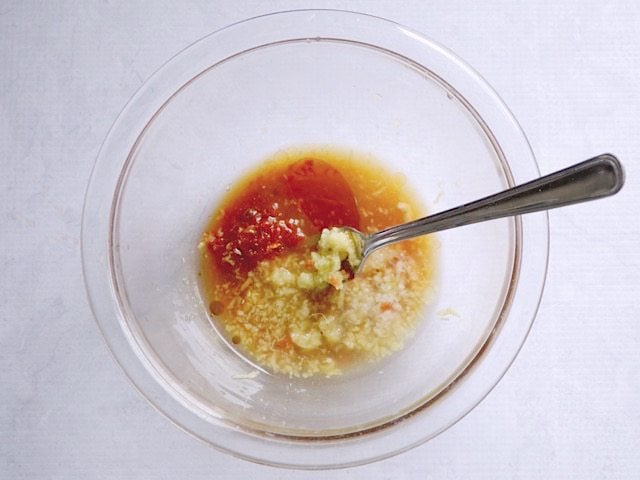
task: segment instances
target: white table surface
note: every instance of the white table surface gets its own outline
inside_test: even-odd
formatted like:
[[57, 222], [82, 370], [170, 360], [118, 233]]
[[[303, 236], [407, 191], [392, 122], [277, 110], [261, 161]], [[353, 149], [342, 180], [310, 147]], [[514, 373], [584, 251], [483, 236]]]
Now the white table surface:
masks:
[[536, 323], [518, 359], [497, 388], [466, 418], [432, 441], [403, 455], [372, 465], [333, 472], [330, 478], [524, 478], [640, 478], [640, 187], [636, 174], [640, 161], [640, 4], [635, 1], [462, 1], [186, 1], [177, 3], [112, 1], [46, 2], [0, 1], [0, 467], [0, 479], [197, 478], [327, 478], [324, 473], [280, 470], [237, 460], [200, 443], [162, 417], [132, 387], [108, 352], [89, 310], [82, 281], [79, 247], [81, 209], [85, 187], [101, 142], [127, 99], [165, 60], [204, 35], [227, 24], [262, 13], [310, 6], [344, 8], [385, 16], [423, 32], [446, 45], [472, 64], [496, 89], [512, 109], [528, 135], [544, 174], [605, 151], [617, 153], [627, 166], [627, 187], [615, 198], [551, 212], [551, 254], [547, 286]]

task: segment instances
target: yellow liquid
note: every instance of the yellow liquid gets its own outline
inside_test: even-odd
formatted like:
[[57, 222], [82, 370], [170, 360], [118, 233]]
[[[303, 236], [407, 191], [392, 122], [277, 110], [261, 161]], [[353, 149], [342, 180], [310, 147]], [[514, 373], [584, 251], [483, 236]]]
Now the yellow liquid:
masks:
[[[383, 248], [368, 258], [363, 270], [340, 290], [309, 291], [298, 288], [292, 278], [309, 268], [309, 259], [314, 243], [308, 239], [296, 247], [260, 262], [244, 275], [231, 276], [220, 269], [207, 248], [201, 248], [201, 286], [216, 325], [242, 353], [268, 370], [292, 376], [336, 375], [357, 364], [380, 359], [402, 348], [415, 329], [431, 287], [433, 276], [433, 241], [427, 236]], [[219, 229], [224, 212], [233, 208], [247, 190], [275, 181], [292, 164], [310, 158], [322, 161], [339, 171], [347, 182], [355, 200], [362, 232], [371, 232], [424, 216], [424, 211], [415, 195], [408, 189], [405, 175], [387, 170], [372, 157], [334, 148], [292, 149], [273, 156], [237, 182], [213, 213], [203, 236]], [[284, 205], [286, 199], [273, 198]]]

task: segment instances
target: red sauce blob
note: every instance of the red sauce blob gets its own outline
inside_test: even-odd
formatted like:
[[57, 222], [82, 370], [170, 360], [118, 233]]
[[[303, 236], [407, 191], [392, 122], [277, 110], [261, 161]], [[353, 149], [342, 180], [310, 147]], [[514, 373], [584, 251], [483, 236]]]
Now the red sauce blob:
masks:
[[233, 214], [229, 215], [225, 223], [227, 228], [221, 227], [210, 235], [208, 242], [208, 246], [219, 269], [228, 273], [245, 272], [254, 268], [259, 261], [275, 255], [290, 247], [294, 247], [302, 242], [305, 236], [299, 226], [301, 220], [293, 218], [285, 218], [279, 209], [278, 204], [274, 203], [269, 207], [258, 205], [245, 209], [236, 209]]
[[343, 175], [335, 168], [326, 162], [314, 159], [304, 159], [290, 166], [285, 175], [291, 196], [298, 199], [300, 203], [300, 208], [316, 228], [320, 231], [324, 228], [332, 227], [349, 226], [359, 229], [359, 215], [354, 197], [350, 187]]
[[307, 237], [318, 234], [324, 228], [335, 226], [351, 226], [359, 229], [360, 219], [353, 193], [344, 176], [333, 166], [322, 160], [307, 158], [288, 165], [275, 165], [254, 178], [240, 191], [225, 202], [211, 231], [205, 235], [204, 239], [217, 269], [224, 274], [241, 279], [261, 261], [299, 247]]

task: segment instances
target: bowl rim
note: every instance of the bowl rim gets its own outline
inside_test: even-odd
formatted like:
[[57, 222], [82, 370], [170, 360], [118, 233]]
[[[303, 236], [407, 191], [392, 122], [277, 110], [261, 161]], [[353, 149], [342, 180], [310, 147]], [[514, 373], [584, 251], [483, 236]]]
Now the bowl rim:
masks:
[[[257, 463], [308, 469], [345, 467], [383, 459], [409, 449], [434, 437], [464, 417], [491, 391], [514, 361], [530, 330], [542, 297], [548, 264], [549, 238], [548, 216], [546, 212], [514, 219], [516, 234], [522, 236], [520, 256], [514, 263], [514, 268], [529, 269], [527, 279], [517, 278], [512, 300], [516, 300], [521, 280], [534, 296], [515, 306], [528, 318], [515, 334], [515, 343], [504, 346], [495, 361], [500, 367], [480, 374], [486, 381], [472, 389], [473, 399], [458, 406], [454, 415], [439, 428], [422, 437], [417, 430], [406, 436], [406, 419], [419, 417], [421, 411], [439, 399], [464, 390], [465, 383], [458, 380], [473, 370], [483, 370], [476, 360], [488, 355], [499, 339], [498, 330], [504, 330], [505, 322], [499, 323], [475, 357], [447, 390], [400, 418], [353, 435], [315, 438], [261, 435], [248, 429], [235, 429], [223, 418], [207, 418], [191, 410], [160, 375], [154, 374], [155, 367], [149, 362], [123, 318], [122, 309], [117, 306], [118, 285], [112, 274], [113, 261], [111, 245], [104, 232], [112, 227], [115, 197], [121, 186], [122, 175], [137, 142], [152, 119], [177, 92], [202, 72], [202, 65], [194, 61], [199, 51], [213, 44], [219, 47], [218, 58], [226, 59], [238, 53], [248, 39], [237, 40], [249, 28], [262, 25], [270, 28], [256, 41], [267, 41], [261, 37], [293, 35], [286, 27], [294, 17], [314, 24], [305, 27], [316, 27], [318, 34], [306, 36], [305, 40], [324, 40], [332, 37], [320, 34], [334, 26], [336, 34], [368, 39], [364, 31], [375, 25], [391, 38], [394, 48], [404, 49], [401, 56], [430, 72], [432, 67], [404, 53], [409, 52], [419, 56], [422, 48], [428, 51], [430, 60], [439, 59], [441, 72], [460, 83], [443, 80], [485, 125], [499, 125], [499, 137], [508, 140], [508, 154], [502, 152], [504, 145], [494, 139], [503, 156], [507, 175], [512, 173], [506, 156], [516, 151], [530, 159], [515, 176], [518, 183], [528, 176], [539, 176], [539, 171], [528, 141], [517, 121], [498, 95], [479, 74], [449, 50], [421, 34], [392, 21], [371, 15], [341, 10], [306, 9], [271, 13], [240, 21], [216, 31], [193, 43], [171, 58], [150, 77], [131, 98], [114, 123], [101, 147], [86, 190], [82, 218], [81, 244], [84, 279], [90, 305], [98, 325], [112, 354], [131, 382], [153, 406], [180, 428], [220, 450]], [[543, 245], [535, 245], [528, 235], [537, 229]], [[512, 301], [506, 308], [505, 319], [514, 306]], [[128, 150], [124, 157], [114, 154]], [[494, 131], [489, 127], [488, 135], [493, 137]]]

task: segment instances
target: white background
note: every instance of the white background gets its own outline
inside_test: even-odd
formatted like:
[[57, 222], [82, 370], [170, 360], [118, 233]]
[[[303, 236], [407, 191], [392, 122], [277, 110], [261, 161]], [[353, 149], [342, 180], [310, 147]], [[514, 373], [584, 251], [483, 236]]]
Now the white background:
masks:
[[114, 478], [209, 479], [234, 478], [327, 478], [328, 474], [281, 470], [255, 465], [219, 453], [179, 430], [157, 412], [134, 390], [109, 354], [92, 317], [85, 296], [79, 252], [80, 218], [85, 187], [101, 142], [122, 107], [139, 86], [172, 55], [213, 30], [251, 16], [274, 11], [314, 6], [350, 9], [387, 17], [420, 31], [451, 48], [487, 78], [511, 108], [530, 139], [543, 174], [605, 151], [617, 153], [627, 167], [627, 186], [614, 198], [551, 212], [551, 256], [546, 290], [537, 320], [520, 356], [498, 387], [466, 418], [428, 444], [381, 463], [330, 473], [330, 478], [526, 478], [640, 478], [640, 188], [636, 173], [640, 164], [640, 5], [635, 1], [459, 1], [201, 1], [132, 3], [124, 1], [45, 2], [3, 0], [0, 9], [0, 479], [47, 478], [84, 479]]

